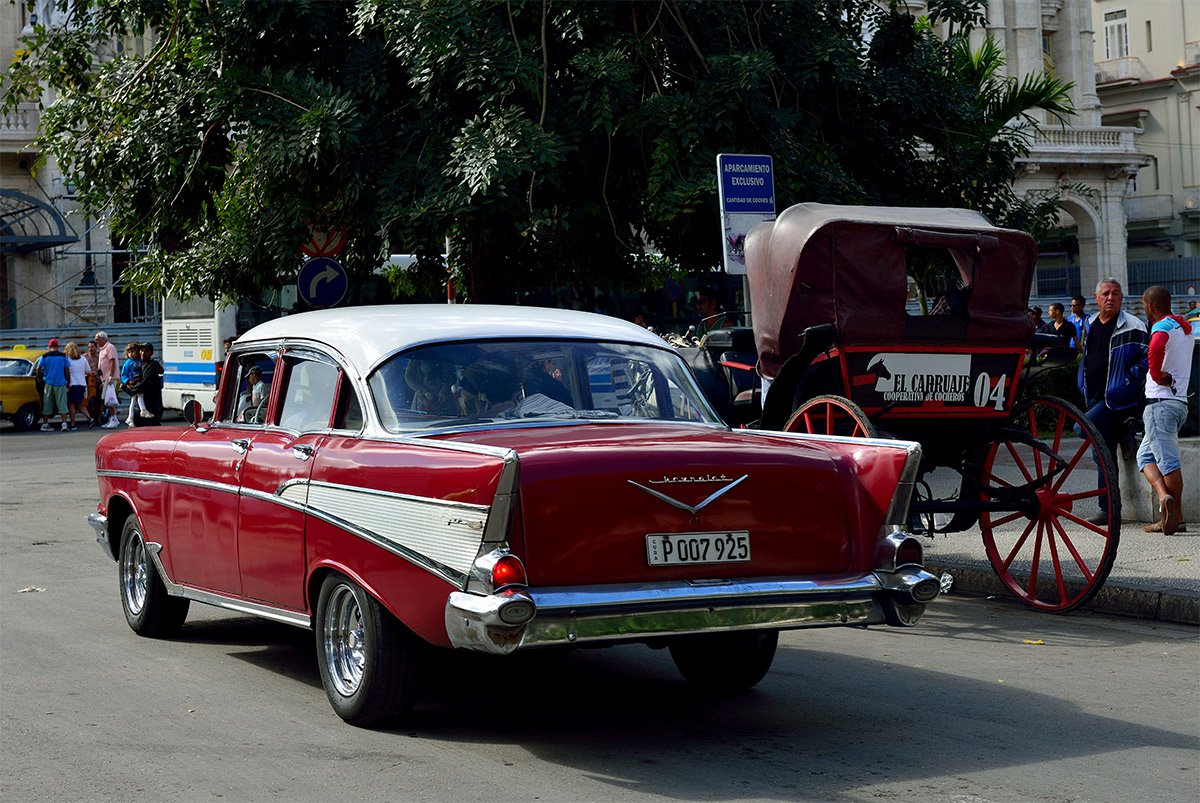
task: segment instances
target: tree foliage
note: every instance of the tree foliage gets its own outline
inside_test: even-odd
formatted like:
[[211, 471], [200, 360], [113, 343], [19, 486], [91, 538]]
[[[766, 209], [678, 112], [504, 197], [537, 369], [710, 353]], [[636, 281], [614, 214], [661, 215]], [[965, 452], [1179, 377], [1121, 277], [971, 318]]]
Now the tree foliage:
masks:
[[[510, 301], [516, 291], [550, 287], [574, 290], [567, 303], [581, 303], [593, 288], [642, 281], [665, 263], [701, 271], [721, 261], [714, 165], [717, 152], [771, 153], [775, 159], [777, 201], [972, 206], [1002, 225], [1047, 226], [1054, 206], [1027, 204], [1011, 191], [1014, 158], [1026, 152], [1030, 109], [1069, 115], [1065, 85], [1048, 76], [1006, 80], [995, 44], [971, 51], [966, 35], [980, 24], [983, 0], [932, 0], [925, 19], [866, 0], [571, 2], [564, 0], [191, 0], [63, 0], [56, 20], [36, 28], [5, 78], [5, 102], [14, 104], [45, 86], [53, 100], [43, 114], [42, 148], [57, 159], [93, 214], [105, 214], [116, 237], [147, 248], [131, 280], [148, 292], [233, 296], [293, 278], [310, 228], [345, 226], [350, 234], [342, 259], [353, 273], [366, 277], [390, 250], [421, 255], [420, 270], [403, 281], [412, 290], [435, 287], [445, 276], [436, 254], [448, 236], [452, 267], [473, 300]], [[152, 31], [147, 52], [113, 51], [111, 43]], [[667, 257], [648, 268], [647, 246]]]

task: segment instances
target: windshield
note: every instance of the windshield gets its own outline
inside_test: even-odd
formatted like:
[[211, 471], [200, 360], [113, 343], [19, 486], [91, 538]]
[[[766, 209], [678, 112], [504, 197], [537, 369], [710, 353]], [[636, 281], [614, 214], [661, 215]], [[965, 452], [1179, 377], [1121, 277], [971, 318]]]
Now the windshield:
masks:
[[425, 346], [395, 355], [379, 367], [369, 379], [379, 417], [387, 430], [395, 432], [486, 422], [522, 420], [639, 420], [684, 421], [717, 424], [721, 423], [702, 396], [682, 360], [672, 351], [622, 343], [586, 341], [481, 341]]

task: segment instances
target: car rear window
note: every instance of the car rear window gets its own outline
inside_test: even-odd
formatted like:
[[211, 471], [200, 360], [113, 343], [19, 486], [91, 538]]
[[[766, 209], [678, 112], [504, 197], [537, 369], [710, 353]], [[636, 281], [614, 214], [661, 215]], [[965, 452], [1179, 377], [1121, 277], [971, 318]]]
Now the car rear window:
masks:
[[380, 420], [390, 432], [468, 424], [536, 419], [581, 420], [661, 420], [719, 424], [719, 420], [701, 394], [684, 364], [673, 351], [640, 345], [593, 341], [475, 341], [424, 346], [393, 356], [373, 373], [369, 381]]

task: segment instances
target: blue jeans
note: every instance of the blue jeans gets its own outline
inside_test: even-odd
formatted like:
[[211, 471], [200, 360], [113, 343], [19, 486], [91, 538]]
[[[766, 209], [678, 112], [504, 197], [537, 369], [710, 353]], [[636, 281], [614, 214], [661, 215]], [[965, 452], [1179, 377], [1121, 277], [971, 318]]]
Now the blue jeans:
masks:
[[1145, 434], [1137, 453], [1137, 465], [1140, 471], [1150, 464], [1156, 464], [1163, 476], [1181, 469], [1181, 459], [1179, 447], [1178, 434], [1187, 417], [1188, 409], [1186, 403], [1173, 399], [1164, 399], [1159, 401], [1147, 404], [1143, 414]]

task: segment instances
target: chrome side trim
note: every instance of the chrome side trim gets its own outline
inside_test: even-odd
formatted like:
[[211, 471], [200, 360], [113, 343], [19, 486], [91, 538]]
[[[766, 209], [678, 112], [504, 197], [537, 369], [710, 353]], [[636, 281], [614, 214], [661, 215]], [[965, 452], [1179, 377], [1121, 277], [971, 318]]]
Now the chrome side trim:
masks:
[[218, 607], [308, 629], [312, 627], [310, 617], [304, 613], [282, 609], [174, 583], [168, 576], [161, 562], [160, 555], [162, 545], [156, 542], [146, 542], [147, 551], [169, 595], [188, 599]]
[[286, 501], [313, 516], [334, 524], [406, 558], [461, 587], [478, 554], [489, 509], [480, 505], [425, 498], [336, 484], [300, 480], [278, 489], [278, 499]]
[[[464, 588], [479, 549], [489, 510], [487, 506], [375, 490], [299, 479], [287, 481], [273, 493], [242, 488], [233, 485], [170, 475], [144, 472], [106, 470], [97, 472], [102, 476], [163, 482], [209, 489], [264, 501], [313, 516], [394, 554], [460, 588]], [[505, 450], [515, 460], [515, 453]]]
[[749, 581], [687, 582], [519, 589], [537, 609], [533, 619], [525, 626], [505, 624], [499, 617], [500, 608], [509, 603], [513, 589], [487, 596], [454, 591], [447, 599], [446, 616], [448, 635], [456, 648], [503, 654], [519, 648], [586, 643], [616, 643], [688, 634], [748, 629], [792, 629], [842, 625], [872, 625], [888, 621], [882, 598], [888, 596], [875, 573], [808, 580], [789, 578], [765, 578]]
[[210, 490], [237, 495], [240, 489], [237, 485], [174, 475], [144, 472], [102, 469], [97, 471], [98, 476], [126, 479], [147, 480], [205, 488]]
[[94, 529], [97, 541], [102, 548], [105, 554], [115, 561], [117, 557], [113, 552], [107, 529], [108, 521], [107, 517], [97, 512], [89, 515], [87, 520], [89, 525]]

